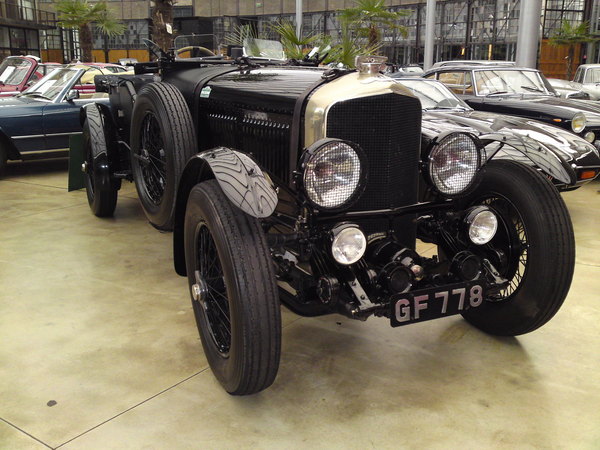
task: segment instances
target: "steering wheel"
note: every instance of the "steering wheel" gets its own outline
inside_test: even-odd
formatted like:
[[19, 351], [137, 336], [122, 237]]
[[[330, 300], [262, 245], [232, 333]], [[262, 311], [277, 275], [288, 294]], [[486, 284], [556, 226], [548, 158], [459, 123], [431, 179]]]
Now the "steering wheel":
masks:
[[176, 53], [177, 56], [187, 51], [191, 51], [190, 52], [191, 57], [201, 57], [216, 56], [214, 52], [205, 47], [199, 46], [187, 46], [177, 50]]

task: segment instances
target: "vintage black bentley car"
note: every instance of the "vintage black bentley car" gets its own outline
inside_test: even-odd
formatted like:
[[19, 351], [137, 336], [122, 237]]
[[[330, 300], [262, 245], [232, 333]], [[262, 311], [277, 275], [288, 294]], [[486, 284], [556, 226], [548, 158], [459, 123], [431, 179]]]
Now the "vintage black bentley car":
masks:
[[[494, 153], [483, 154], [479, 138], [464, 132], [443, 133], [421, 148], [421, 103], [406, 88], [379, 73], [383, 62], [376, 57], [359, 58], [356, 70], [328, 70], [315, 67], [319, 60], [277, 62], [265, 57], [242, 56], [232, 60], [206, 55], [182, 61], [161, 51], [158, 63], [137, 64], [134, 76], [113, 75], [96, 78], [97, 89], [110, 92], [110, 106], [90, 105], [82, 113], [86, 154], [84, 169], [90, 206], [97, 216], [113, 215], [121, 180], [134, 180], [147, 218], [156, 228], [173, 229], [175, 271], [187, 279], [202, 344], [213, 373], [229, 394], [252, 394], [272, 385], [278, 369], [281, 349], [280, 301], [298, 314], [309, 316], [337, 313], [364, 321], [370, 316], [386, 317], [393, 327], [460, 313], [480, 330], [499, 335], [520, 335], [542, 326], [558, 311], [569, 290], [574, 264], [574, 236], [568, 212], [553, 183], [534, 169], [518, 162], [494, 159]], [[438, 245], [437, 256], [425, 256], [417, 252], [417, 239]]]

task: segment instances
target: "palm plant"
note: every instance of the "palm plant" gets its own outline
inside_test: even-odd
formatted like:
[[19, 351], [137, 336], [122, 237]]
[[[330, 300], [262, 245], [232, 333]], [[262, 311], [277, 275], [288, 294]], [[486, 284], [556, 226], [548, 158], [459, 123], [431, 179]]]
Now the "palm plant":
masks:
[[225, 36], [225, 42], [230, 45], [240, 46], [249, 45], [251, 54], [256, 55], [260, 54], [260, 50], [257, 45], [256, 41], [259, 37], [254, 27], [247, 25], [235, 25], [231, 31]]
[[351, 32], [347, 23], [342, 22], [341, 25], [340, 41], [332, 48], [324, 62], [327, 63], [340, 63], [348, 67], [353, 68], [355, 65], [355, 60], [357, 56], [364, 55], [376, 54], [381, 45], [379, 44], [372, 45], [361, 42], [362, 39]]
[[278, 34], [287, 58], [301, 60], [304, 56], [304, 50], [315, 45], [321, 41], [323, 41], [323, 36], [319, 34], [314, 34], [301, 38], [297, 36], [294, 24], [289, 21], [282, 20], [273, 24], [271, 29]]
[[224, 38], [226, 43], [230, 45], [237, 45], [242, 46], [246, 41], [258, 38], [258, 35], [253, 27], [249, 25], [235, 25], [230, 32], [226, 34]]
[[549, 40], [550, 44], [554, 46], [568, 46], [568, 52], [566, 60], [566, 64], [567, 78], [571, 80], [573, 71], [573, 61], [575, 54], [576, 45], [596, 41], [600, 38], [594, 36], [589, 33], [589, 25], [586, 21], [575, 25], [567, 20], [563, 20], [561, 26]]
[[381, 29], [397, 29], [405, 38], [407, 35], [407, 29], [396, 22], [401, 18], [407, 16], [410, 12], [401, 10], [396, 12], [390, 11], [386, 8], [384, 0], [355, 0], [355, 7], [340, 11], [340, 20], [347, 25], [351, 31], [368, 40], [367, 46], [373, 48], [381, 46]]
[[123, 33], [125, 27], [113, 17], [107, 6], [106, 1], [102, 0], [96, 3], [91, 3], [86, 0], [59, 0], [56, 6], [56, 10], [58, 13], [58, 25], [65, 28], [79, 29], [79, 38], [83, 61], [92, 62], [92, 54], [93, 40], [91, 26], [92, 22], [99, 28], [101, 32], [110, 36], [118, 35]]

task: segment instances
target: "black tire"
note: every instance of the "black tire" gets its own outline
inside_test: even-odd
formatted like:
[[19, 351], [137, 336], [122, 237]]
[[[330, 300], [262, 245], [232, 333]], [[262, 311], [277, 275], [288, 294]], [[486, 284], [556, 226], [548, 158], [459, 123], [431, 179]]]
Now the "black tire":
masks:
[[[263, 231], [258, 220], [242, 212], [230, 203], [215, 180], [210, 180], [197, 185], [192, 189], [187, 203], [184, 230], [186, 267], [195, 316], [205, 354], [215, 376], [228, 393], [235, 395], [253, 394], [266, 388], [272, 384], [278, 371], [281, 348], [281, 320], [277, 286], [272, 262]], [[202, 300], [194, 299], [194, 285], [201, 287]]]
[[111, 180], [110, 168], [107, 145], [111, 140], [110, 129], [105, 128], [103, 117], [97, 108], [93, 106], [86, 109], [86, 117], [83, 127], [83, 139], [85, 162], [84, 180], [88, 202], [91, 210], [98, 217], [109, 217], [113, 215], [117, 204], [118, 190]]
[[2, 175], [6, 169], [8, 157], [6, 149], [3, 143], [3, 142], [0, 141], [0, 175]]
[[160, 230], [172, 230], [177, 187], [185, 164], [196, 151], [196, 141], [193, 121], [188, 107], [180, 91], [168, 83], [157, 82], [148, 84], [141, 89], [136, 99], [132, 115], [131, 132], [132, 171], [138, 195], [145, 213], [150, 223]]
[[473, 325], [490, 334], [512, 336], [531, 332], [548, 322], [560, 308], [569, 290], [575, 263], [575, 246], [573, 228], [567, 208], [555, 187], [533, 168], [515, 162], [499, 160], [488, 162], [483, 182], [470, 197], [470, 204], [487, 204], [495, 210], [499, 217], [498, 231], [490, 243], [480, 248], [481, 253], [491, 261], [502, 276], [510, 281], [509, 286], [498, 294], [489, 298], [479, 307], [465, 311], [462, 316]]

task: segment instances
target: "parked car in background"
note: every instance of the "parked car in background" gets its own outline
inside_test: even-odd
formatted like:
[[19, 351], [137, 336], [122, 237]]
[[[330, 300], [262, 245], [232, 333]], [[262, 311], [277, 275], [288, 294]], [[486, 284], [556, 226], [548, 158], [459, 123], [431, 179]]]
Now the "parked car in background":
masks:
[[86, 66], [91, 67], [102, 70], [107, 73], [120, 73], [125, 72], [131, 69], [118, 64], [108, 63], [103, 63], [95, 62], [91, 63], [81, 62], [72, 63], [67, 66], [68, 67]]
[[103, 72], [90, 67], [84, 68], [62, 68], [54, 69], [36, 84], [23, 92], [11, 98], [0, 99], [0, 170], [5, 167], [7, 160], [21, 160], [65, 156], [69, 146], [69, 135], [82, 132], [79, 117], [82, 105], [92, 102], [108, 102], [107, 94], [76, 90], [75, 87], [84, 85], [82, 80], [83, 76], [92, 77]]
[[121, 58], [118, 60], [118, 64], [119, 64], [126, 67], [127, 70], [131, 70], [131, 68], [139, 61], [135, 58]]
[[580, 83], [575, 83], [571, 81], [554, 78], [548, 78], [548, 81], [551, 85], [554, 90], [558, 93], [561, 98], [575, 99], [582, 100], [598, 100], [590, 96], [589, 92], [585, 91]]
[[407, 78], [396, 75], [391, 76], [407, 88], [420, 100], [423, 109], [422, 128], [423, 141], [421, 146], [426, 146], [439, 135], [446, 132], [468, 132], [480, 139], [485, 150], [485, 156], [514, 161], [533, 166], [546, 176], [561, 190], [572, 190], [596, 178], [600, 170], [600, 156], [597, 148], [582, 138], [555, 126], [530, 119], [474, 110], [456, 96], [443, 84], [435, 80], [419, 78]]
[[434, 63], [431, 67], [431, 69], [450, 66], [458, 66], [462, 65], [471, 66], [502, 66], [513, 67], [517, 65], [514, 61], [492, 60], [448, 60], [446, 61], [439, 61]]
[[410, 65], [399, 66], [395, 72], [392, 72], [392, 74], [396, 74], [399, 76], [404, 76], [419, 77], [424, 74], [424, 70], [420, 65], [416, 64], [408, 64]]
[[124, 65], [109, 63], [92, 63], [94, 64], [89, 64], [93, 67], [94, 67], [106, 70], [113, 73], [122, 73], [132, 69], [122, 66]]
[[57, 63], [41, 63], [39, 57], [29, 56], [9, 56], [0, 63], [0, 97], [6, 97], [15, 95], [32, 85], [44, 76], [53, 68], [62, 66]]
[[600, 64], [583, 64], [578, 67], [575, 73], [575, 75], [572, 81], [553, 79], [549, 79], [553, 86], [559, 85], [560, 86], [566, 86], [571, 89], [576, 90], [580, 90], [588, 94], [591, 100], [600, 100]]
[[476, 110], [485, 111], [530, 118], [558, 126], [581, 136], [588, 141], [600, 148], [600, 105], [587, 101], [560, 98], [542, 73], [534, 69], [505, 66], [463, 65], [445, 66], [427, 71], [424, 77], [441, 81], [470, 106]]
[[75, 69], [82, 69], [84, 72], [78, 81], [72, 88], [80, 92], [80, 94], [92, 94], [96, 92], [94, 81], [94, 77], [97, 75], [104, 75], [114, 73], [105, 67], [94, 64], [78, 63], [70, 64], [64, 67]]
[[[246, 56], [237, 60], [197, 56], [181, 60], [149, 43], [159, 61], [135, 65], [137, 74], [96, 76], [97, 89], [109, 92], [110, 105], [86, 105], [83, 118], [86, 187], [90, 209], [100, 217], [114, 214], [121, 181], [133, 179], [146, 217], [156, 228], [173, 231], [173, 255], [176, 272], [185, 277], [204, 352], [214, 374], [227, 392], [237, 395], [252, 394], [268, 387], [275, 380], [281, 353], [280, 300], [296, 313], [307, 316], [337, 313], [358, 320], [384, 316], [392, 327], [458, 314], [487, 333], [510, 336], [530, 332], [547, 322], [558, 311], [568, 291], [574, 267], [574, 237], [569, 215], [561, 196], [546, 176], [520, 162], [488, 157], [478, 137], [463, 131], [443, 132], [421, 147], [422, 104], [407, 88], [380, 73], [385, 57], [358, 57], [356, 70], [320, 68], [318, 56], [300, 61], [275, 60], [282, 51], [257, 40], [244, 45]], [[416, 238], [440, 248], [435, 258], [418, 253]], [[325, 342], [316, 351], [328, 352]]]

